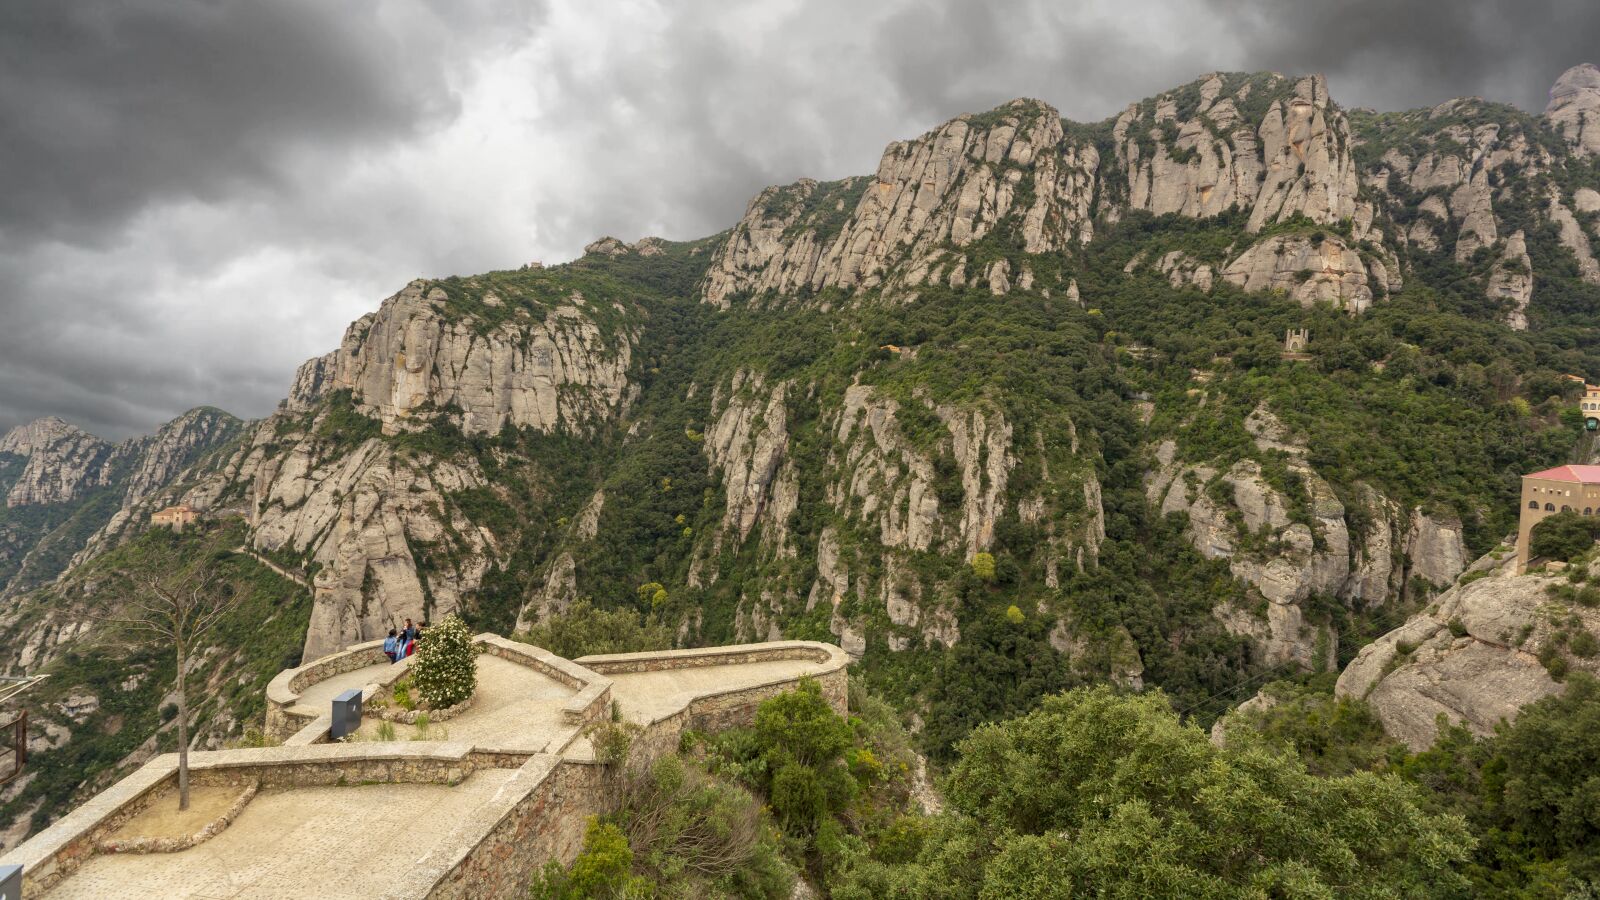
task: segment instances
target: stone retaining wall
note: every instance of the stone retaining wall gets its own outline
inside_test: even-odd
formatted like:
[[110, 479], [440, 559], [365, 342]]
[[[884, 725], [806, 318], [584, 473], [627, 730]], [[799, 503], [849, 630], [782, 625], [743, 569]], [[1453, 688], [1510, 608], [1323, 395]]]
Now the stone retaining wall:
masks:
[[533, 873], [552, 859], [567, 865], [580, 853], [589, 817], [603, 813], [605, 768], [599, 765], [542, 754], [527, 762], [493, 802], [482, 807], [458, 831], [465, 839], [422, 860], [404, 895], [440, 900], [478, 900], [482, 898], [526, 898]]
[[[823, 663], [823, 669], [807, 676], [817, 681], [829, 705], [840, 715], [847, 715], [847, 656], [836, 646], [816, 642], [792, 641], [644, 653], [586, 656], [577, 662], [601, 674], [635, 673], [794, 659]], [[798, 678], [784, 676], [765, 683], [699, 695], [684, 707], [642, 724], [644, 729], [634, 740], [634, 752], [652, 758], [676, 750], [684, 730], [712, 732], [750, 724], [761, 701], [794, 688]]]
[[[258, 783], [261, 788], [377, 783], [458, 784], [476, 770], [517, 768], [510, 782], [453, 829], [452, 835], [405, 874], [394, 892], [397, 896], [441, 898], [524, 898], [534, 871], [551, 859], [568, 865], [580, 851], [588, 817], [604, 811], [606, 768], [590, 760], [455, 742], [324, 743], [329, 718], [324, 715], [300, 727], [283, 746], [190, 753], [191, 783], [202, 785]], [[803, 676], [816, 679], [832, 708], [846, 713], [846, 655], [831, 644], [800, 642], [588, 657], [570, 662], [538, 648], [483, 634], [474, 639], [481, 650], [535, 668], [580, 692], [563, 707], [568, 720], [588, 725], [609, 717], [613, 683], [606, 673], [643, 672], [801, 658], [821, 664], [820, 670]], [[162, 755], [90, 800], [0, 860], [24, 866], [28, 897], [44, 891], [75, 870], [108, 837], [176, 780], [176, 754]], [[794, 687], [797, 676], [695, 696], [686, 705], [646, 723], [635, 743], [636, 758], [645, 762], [676, 750], [684, 729], [714, 731], [751, 722], [759, 702]], [[288, 714], [306, 685], [384, 660], [380, 642], [357, 646], [278, 676], [268, 688], [269, 723], [275, 707], [283, 727], [305, 718]]]
[[[168, 853], [181, 852], [209, 839], [227, 828], [256, 794], [260, 783], [251, 780], [239, 793], [226, 809], [215, 818], [194, 832], [180, 837], [160, 837], [136, 836], [124, 839], [109, 839], [100, 841], [97, 845], [97, 851], [104, 853]], [[172, 790], [164, 791], [143, 806], [148, 809], [150, 804], [163, 800], [176, 790], [175, 785]]]
[[332, 677], [364, 667], [389, 661], [383, 650], [383, 641], [379, 640], [353, 645], [342, 651], [328, 655], [296, 668], [282, 671], [270, 681], [266, 690], [267, 709], [263, 732], [270, 739], [283, 741], [302, 728], [315, 717], [295, 713], [291, 710], [298, 702], [302, 692], [311, 685]]
[[[380, 640], [355, 645], [297, 668], [284, 671], [272, 679], [267, 688], [267, 709], [264, 732], [269, 739], [286, 742], [324, 714], [322, 710], [312, 713], [295, 710], [305, 689], [323, 680], [365, 667], [387, 662]], [[585, 725], [603, 720], [610, 712], [610, 679], [536, 646], [506, 639], [490, 632], [474, 636], [473, 645], [481, 653], [496, 656], [540, 672], [578, 692], [564, 706], [563, 715], [571, 724]], [[381, 688], [388, 687], [405, 675], [409, 668], [397, 666], [373, 681]]]

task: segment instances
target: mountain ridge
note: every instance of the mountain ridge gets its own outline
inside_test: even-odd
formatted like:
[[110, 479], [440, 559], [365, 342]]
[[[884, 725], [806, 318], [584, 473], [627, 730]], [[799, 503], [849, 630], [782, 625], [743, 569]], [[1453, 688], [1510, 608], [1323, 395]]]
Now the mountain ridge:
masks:
[[[1321, 76], [1216, 73], [1142, 101], [1098, 124], [1065, 123], [1047, 103], [1019, 99], [888, 145], [874, 175], [765, 188], [728, 231], [690, 242], [597, 240], [569, 264], [411, 282], [349, 327], [337, 349], [302, 364], [277, 411], [158, 456], [51, 587], [10, 595], [0, 617], [4, 668], [69, 665], [91, 628], [82, 610], [100, 588], [73, 573], [138, 542], [150, 503], [187, 502], [279, 564], [308, 572], [314, 585], [300, 647], [307, 658], [381, 633], [393, 620], [463, 613], [478, 627], [504, 631], [562, 614], [585, 597], [659, 617], [684, 644], [784, 637], [836, 640], [859, 660], [864, 677], [921, 717], [936, 756], [978, 722], [1024, 710], [1039, 694], [1090, 681], [1160, 685], [1209, 719], [1226, 708], [1228, 694], [1269, 671], [1334, 671], [1448, 587], [1509, 530], [1518, 468], [1570, 453], [1566, 372], [1600, 378], [1600, 288], [1589, 262], [1600, 233], [1600, 175], [1589, 142], [1590, 83], [1578, 71], [1543, 118], [1468, 100], [1383, 115], [1339, 109]], [[0, 815], [14, 814], [37, 798], [17, 789], [0, 795]], [[1285, 355], [1284, 332], [1309, 330], [1308, 352]]]

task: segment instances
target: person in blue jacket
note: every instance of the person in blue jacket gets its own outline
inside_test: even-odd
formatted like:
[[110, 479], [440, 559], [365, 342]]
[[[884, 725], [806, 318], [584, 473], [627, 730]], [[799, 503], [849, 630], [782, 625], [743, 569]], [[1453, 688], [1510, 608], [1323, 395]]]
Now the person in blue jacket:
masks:
[[395, 629], [390, 629], [383, 645], [383, 649], [386, 655], [392, 663], [399, 660], [398, 650], [399, 641]]

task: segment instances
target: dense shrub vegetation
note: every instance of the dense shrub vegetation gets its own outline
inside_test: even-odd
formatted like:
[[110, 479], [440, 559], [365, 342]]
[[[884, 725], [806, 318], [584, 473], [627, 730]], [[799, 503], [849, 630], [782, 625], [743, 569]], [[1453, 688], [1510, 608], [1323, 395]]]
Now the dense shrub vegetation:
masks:
[[1531, 558], [1544, 558], [1565, 562], [1593, 548], [1596, 538], [1600, 538], [1600, 520], [1592, 516], [1584, 516], [1576, 512], [1567, 511], [1557, 513], [1535, 524], [1531, 532], [1529, 543]]

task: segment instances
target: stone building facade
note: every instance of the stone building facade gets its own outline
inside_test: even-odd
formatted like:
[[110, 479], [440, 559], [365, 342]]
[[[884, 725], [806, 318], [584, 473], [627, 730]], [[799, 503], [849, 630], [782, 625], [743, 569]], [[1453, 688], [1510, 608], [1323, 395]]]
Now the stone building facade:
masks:
[[1523, 476], [1520, 506], [1520, 516], [1517, 537], [1517, 570], [1519, 574], [1526, 571], [1531, 555], [1529, 546], [1532, 528], [1540, 521], [1559, 512], [1571, 511], [1586, 515], [1600, 514], [1600, 465], [1566, 465]]
[[158, 527], [169, 527], [178, 532], [183, 531], [185, 527], [195, 522], [199, 517], [199, 511], [186, 505], [176, 505], [167, 507], [156, 512], [151, 515], [151, 525]]

